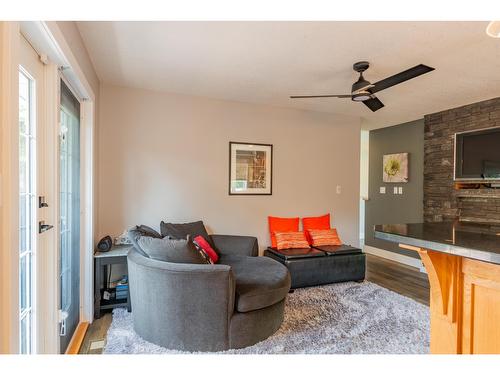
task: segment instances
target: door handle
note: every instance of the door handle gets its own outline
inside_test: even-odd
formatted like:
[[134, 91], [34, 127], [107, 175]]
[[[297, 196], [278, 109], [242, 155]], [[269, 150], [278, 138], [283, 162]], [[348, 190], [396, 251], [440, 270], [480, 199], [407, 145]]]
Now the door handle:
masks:
[[44, 224], [46, 223], [44, 221], [40, 221], [39, 224], [39, 233], [42, 233], [49, 230], [53, 228], [53, 225]]
[[45, 197], [43, 196], [39, 196], [39, 208], [49, 207], [48, 206], [48, 205], [45, 201]]

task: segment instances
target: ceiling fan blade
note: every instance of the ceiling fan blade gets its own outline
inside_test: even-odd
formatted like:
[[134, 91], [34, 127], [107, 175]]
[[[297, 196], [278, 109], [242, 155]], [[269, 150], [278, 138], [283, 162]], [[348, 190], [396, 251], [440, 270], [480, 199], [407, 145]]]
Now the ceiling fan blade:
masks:
[[414, 67], [374, 83], [374, 87], [369, 89], [370, 92], [375, 93], [393, 86], [401, 83], [429, 72], [436, 69], [422, 64], [420, 64]]
[[366, 105], [370, 110], [374, 112], [384, 107], [384, 105], [379, 99], [374, 96], [370, 99], [363, 101], [362, 103]]
[[321, 95], [303, 96], [290, 96], [291, 99], [304, 98], [325, 98], [329, 97], [342, 98], [351, 98], [351, 95], [349, 94], [347, 95]]

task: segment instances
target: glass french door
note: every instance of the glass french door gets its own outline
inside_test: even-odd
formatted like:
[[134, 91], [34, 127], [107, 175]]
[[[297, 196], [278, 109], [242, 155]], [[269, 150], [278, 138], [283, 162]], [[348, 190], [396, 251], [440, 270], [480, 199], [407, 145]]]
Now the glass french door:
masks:
[[38, 219], [37, 190], [38, 171], [37, 164], [37, 131], [40, 124], [39, 104], [41, 95], [39, 89], [43, 74], [43, 67], [36, 53], [24, 38], [20, 35], [20, 62], [18, 76], [18, 88], [19, 120], [18, 124], [19, 148], [19, 253], [19, 353], [24, 354], [36, 353], [37, 345], [37, 294], [38, 278], [37, 273], [38, 233], [37, 223]]
[[[33, 48], [24, 37], [20, 35], [18, 86], [19, 120], [18, 124], [19, 210], [19, 301], [18, 305], [19, 317], [19, 353], [33, 354], [57, 347], [56, 336], [47, 339], [46, 334], [55, 334], [55, 298], [58, 298], [59, 352], [65, 352], [80, 321], [80, 213], [80, 102], [67, 85], [60, 78], [59, 128], [59, 140], [54, 138], [53, 126], [57, 125], [47, 121], [51, 99], [46, 89], [47, 71]], [[57, 255], [58, 269], [53, 269], [50, 265]], [[59, 224], [54, 227], [45, 221], [57, 220]], [[58, 200], [58, 205], [51, 201], [46, 202], [45, 198]], [[60, 168], [53, 168], [57, 159]], [[58, 286], [56, 295], [56, 281]]]
[[35, 265], [36, 243], [36, 211], [35, 207], [36, 187], [36, 123], [34, 118], [35, 86], [35, 80], [24, 69], [20, 69], [19, 74], [19, 220], [19, 284], [20, 288], [19, 297], [20, 325], [19, 329], [20, 335], [20, 353], [29, 354], [33, 352], [35, 343], [34, 330], [35, 323], [34, 310], [36, 269]]
[[60, 95], [61, 99], [60, 106], [59, 163], [60, 179], [60, 200], [59, 204], [60, 212], [60, 231], [59, 235], [60, 249], [60, 352], [65, 352], [79, 322], [80, 314], [80, 189], [80, 104], [67, 85], [61, 79]]

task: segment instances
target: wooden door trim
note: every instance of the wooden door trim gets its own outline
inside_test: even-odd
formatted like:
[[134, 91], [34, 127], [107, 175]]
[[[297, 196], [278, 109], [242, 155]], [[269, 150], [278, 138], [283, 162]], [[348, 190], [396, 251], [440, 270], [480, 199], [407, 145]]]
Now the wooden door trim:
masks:
[[89, 326], [89, 322], [80, 322], [75, 330], [75, 331], [70, 341], [66, 350], [65, 354], [78, 354], [84, 339], [86, 333]]

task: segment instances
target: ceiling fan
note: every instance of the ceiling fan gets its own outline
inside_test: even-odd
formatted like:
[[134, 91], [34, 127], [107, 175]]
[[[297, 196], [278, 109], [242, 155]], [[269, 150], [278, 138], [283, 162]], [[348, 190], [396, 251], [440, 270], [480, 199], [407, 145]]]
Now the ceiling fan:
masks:
[[360, 74], [359, 78], [352, 86], [351, 94], [341, 95], [316, 95], [294, 96], [290, 96], [291, 99], [304, 98], [323, 98], [327, 97], [344, 98], [349, 98], [354, 101], [362, 102], [372, 111], [374, 112], [385, 106], [374, 94], [378, 92], [411, 79], [415, 78], [421, 75], [429, 72], [435, 70], [434, 68], [421, 64], [381, 80], [372, 84], [363, 78], [363, 72], [369, 68], [369, 62], [364, 61], [353, 64], [353, 69]]

